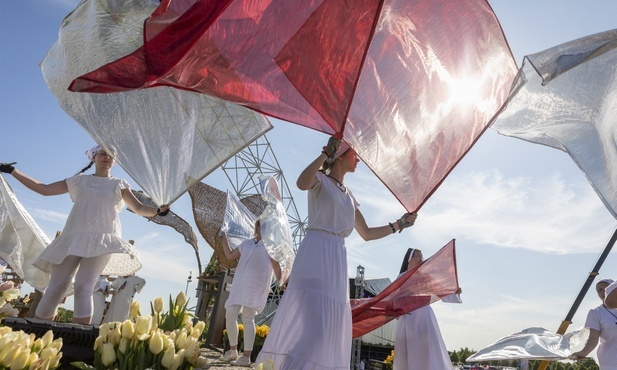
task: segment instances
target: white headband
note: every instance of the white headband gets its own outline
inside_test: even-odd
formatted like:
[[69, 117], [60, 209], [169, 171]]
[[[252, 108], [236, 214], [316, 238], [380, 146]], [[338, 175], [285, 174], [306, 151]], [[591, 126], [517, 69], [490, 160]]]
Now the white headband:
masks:
[[[616, 290], [617, 286], [617, 283], [613, 282], [605, 289], [605, 296], [608, 297], [612, 292]], [[605, 280], [609, 280], [611, 279], [607, 279]]]
[[602, 283], [606, 283], [610, 285], [611, 284], [615, 281], [614, 280], [606, 278], [604, 279], [602, 279], [597, 282], [596, 285]]
[[335, 159], [339, 157], [343, 154], [350, 148], [348, 144], [347, 143], [343, 141], [340, 145], [339, 150], [335, 153], [334, 158]]
[[413, 256], [415, 249], [413, 248], [412, 247], [409, 255], [408, 262], [410, 262], [413, 257]]
[[97, 145], [92, 148], [86, 151], [85, 153], [88, 158], [90, 161], [94, 161], [94, 158], [97, 153], [101, 150], [102, 150], [101, 146]]

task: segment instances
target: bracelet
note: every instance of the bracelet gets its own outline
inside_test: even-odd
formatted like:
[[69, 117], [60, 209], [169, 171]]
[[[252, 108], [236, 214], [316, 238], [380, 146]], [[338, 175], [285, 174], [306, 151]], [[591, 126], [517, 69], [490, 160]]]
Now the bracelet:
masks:
[[396, 229], [395, 229], [393, 224], [389, 222], [388, 224], [392, 230], [392, 233], [396, 233]]
[[330, 157], [330, 155], [326, 152], [322, 150], [322, 152], [320, 153], [327, 155], [325, 156]]

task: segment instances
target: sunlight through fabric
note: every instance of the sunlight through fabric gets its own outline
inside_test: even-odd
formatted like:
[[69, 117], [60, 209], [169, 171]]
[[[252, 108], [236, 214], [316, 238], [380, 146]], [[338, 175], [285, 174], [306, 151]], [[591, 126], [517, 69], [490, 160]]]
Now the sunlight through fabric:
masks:
[[213, 97], [167, 87], [116, 94], [89, 94], [69, 92], [67, 88], [72, 80], [83, 73], [96, 68], [138, 48], [142, 45], [143, 20], [155, 9], [159, 2], [154, 0], [121, 1], [82, 1], [63, 23], [58, 40], [51, 48], [41, 65], [46, 82], [64, 110], [88, 132], [96, 142], [107, 148], [114, 146], [118, 152], [117, 161], [132, 178], [159, 205], [173, 202], [193, 184], [198, 182], [236, 153], [272, 127], [264, 116], [236, 104]]
[[[69, 88], [73, 91], [107, 93], [166, 86], [199, 92], [237, 103], [270, 116], [343, 138], [408, 211], [418, 210], [484, 131], [506, 98], [516, 71], [516, 67], [501, 28], [489, 4], [484, 0], [439, 1], [431, 0], [260, 0], [256, 1], [164, 0], [146, 22], [143, 45], [133, 52], [74, 80]], [[451, 88], [458, 75], [475, 82], [473, 93], [461, 94], [460, 89], [470, 90], [469, 84]]]

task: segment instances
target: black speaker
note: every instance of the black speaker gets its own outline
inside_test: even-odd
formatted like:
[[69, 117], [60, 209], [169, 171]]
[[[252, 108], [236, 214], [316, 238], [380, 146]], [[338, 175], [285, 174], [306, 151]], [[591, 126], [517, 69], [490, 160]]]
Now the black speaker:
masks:
[[3, 322], [4, 326], [10, 327], [15, 331], [22, 331], [28, 334], [32, 333], [41, 338], [47, 331], [52, 330], [54, 339], [62, 338], [63, 344], [61, 350], [63, 354], [62, 359], [62, 364], [67, 364], [71, 361], [82, 361], [88, 364], [92, 364], [94, 359], [94, 352], [93, 348], [95, 340], [98, 337], [99, 329], [91, 325], [86, 325], [70, 323], [51, 322], [30, 318], [22, 318], [6, 317]]

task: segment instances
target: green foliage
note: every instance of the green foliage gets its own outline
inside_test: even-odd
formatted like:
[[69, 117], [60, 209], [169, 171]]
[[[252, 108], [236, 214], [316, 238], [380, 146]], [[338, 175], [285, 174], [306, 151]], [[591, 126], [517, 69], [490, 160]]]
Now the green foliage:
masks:
[[61, 307], [59, 307], [58, 310], [57, 319], [56, 321], [65, 323], [69, 323], [72, 322], [73, 318], [73, 312], [72, 310], [68, 310]]

